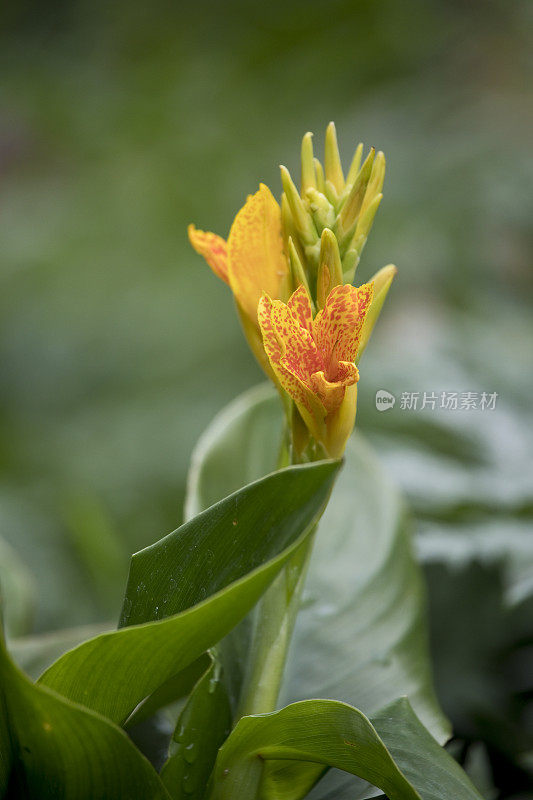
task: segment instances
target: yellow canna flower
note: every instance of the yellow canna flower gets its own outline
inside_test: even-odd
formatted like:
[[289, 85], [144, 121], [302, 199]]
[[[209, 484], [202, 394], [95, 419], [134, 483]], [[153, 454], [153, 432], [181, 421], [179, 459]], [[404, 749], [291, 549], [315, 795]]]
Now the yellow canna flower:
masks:
[[265, 294], [259, 302], [258, 317], [263, 337], [264, 348], [278, 382], [295, 403], [311, 435], [322, 444], [328, 456], [336, 458], [341, 456], [354, 425], [356, 412], [358, 371], [355, 364], [366, 315], [372, 302], [373, 284], [369, 283], [357, 288], [348, 284], [334, 286], [324, 305], [313, 320], [311, 301], [307, 289], [302, 285], [292, 294], [287, 303], [272, 298]]
[[292, 430], [294, 450], [302, 455], [311, 434], [332, 457], [342, 453], [355, 421], [358, 373], [354, 362], [364, 351], [397, 269], [391, 264], [376, 273], [371, 283], [357, 289], [352, 286], [355, 270], [382, 197], [385, 168], [385, 155], [372, 149], [363, 161], [363, 144], [358, 146], [345, 178], [343, 173], [334, 124], [330, 123], [326, 132], [324, 169], [313, 153], [312, 134], [305, 134], [302, 144], [302, 169], [301, 192], [297, 189], [286, 167], [281, 168], [283, 189], [281, 207], [265, 184], [248, 199], [233, 221], [227, 241], [213, 233], [201, 231], [190, 225], [188, 231], [191, 244], [205, 259], [215, 274], [230, 286], [246, 338], [262, 369], [280, 390]]
[[258, 303], [264, 292], [276, 299], [286, 300], [289, 296], [291, 276], [289, 264], [283, 248], [280, 207], [267, 186], [261, 183], [258, 192], [248, 197], [246, 203], [236, 216], [230, 230], [227, 242], [217, 234], [200, 231], [190, 224], [188, 231], [190, 241], [195, 250], [204, 257], [215, 273], [231, 287], [245, 334], [253, 351], [261, 365], [271, 378], [272, 374], [262, 346], [262, 339], [257, 319]]

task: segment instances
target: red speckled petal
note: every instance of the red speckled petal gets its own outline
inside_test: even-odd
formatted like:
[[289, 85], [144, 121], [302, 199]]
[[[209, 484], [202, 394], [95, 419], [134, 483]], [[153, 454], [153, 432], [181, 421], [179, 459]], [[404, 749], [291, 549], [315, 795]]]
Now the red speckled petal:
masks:
[[[325, 409], [306, 382], [303, 376], [307, 370], [307, 380], [311, 380], [310, 365], [316, 363], [317, 350], [308, 333], [298, 325], [287, 306], [279, 301], [273, 301], [266, 295], [261, 298], [258, 308], [258, 321], [262, 332], [264, 347], [273, 370], [281, 386], [297, 404], [311, 430], [315, 431], [325, 415]], [[304, 362], [307, 366], [305, 367], [297, 361], [299, 351], [304, 351], [306, 355]], [[293, 339], [291, 334], [296, 334]]]
[[290, 372], [301, 380], [309, 387], [311, 375], [318, 370], [324, 369], [324, 365], [312, 336], [306, 329], [301, 326], [288, 306], [280, 301], [274, 301], [271, 314], [271, 322], [283, 352], [281, 362]]
[[314, 338], [326, 365], [326, 373], [329, 379], [336, 380], [340, 361], [351, 362], [355, 361], [360, 340], [362, 327], [373, 296], [373, 284], [369, 283], [357, 288], [347, 284], [334, 287], [327, 299], [325, 306], [317, 315], [314, 321], [313, 330]]
[[313, 317], [310, 299], [306, 288], [301, 284], [296, 291], [291, 296], [287, 302], [289, 308], [301, 327], [305, 329], [312, 335], [313, 329]]
[[205, 232], [196, 228], [192, 223], [188, 227], [188, 234], [190, 242], [193, 247], [199, 254], [203, 256], [215, 274], [227, 284], [229, 284], [228, 269], [227, 246], [226, 242], [223, 238], [212, 232]]

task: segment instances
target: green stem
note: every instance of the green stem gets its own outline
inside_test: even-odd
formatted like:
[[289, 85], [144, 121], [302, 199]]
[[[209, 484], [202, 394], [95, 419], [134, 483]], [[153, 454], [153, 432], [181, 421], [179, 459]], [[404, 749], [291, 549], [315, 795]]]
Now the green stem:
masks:
[[238, 718], [245, 715], [264, 713], [275, 710], [280, 689], [288, 650], [299, 608], [314, 539], [314, 530], [302, 544], [263, 596], [258, 607], [255, 619], [250, 658], [251, 667], [245, 681]]
[[[275, 710], [284, 672], [285, 664], [305, 582], [316, 530], [316, 526], [308, 536], [265, 593], [259, 603], [255, 616], [249, 660], [249, 668], [245, 680], [237, 719], [245, 715], [264, 713]], [[295, 462], [288, 454], [294, 452], [290, 446], [290, 423], [288, 422], [285, 439], [285, 444], [280, 453], [278, 468]], [[289, 412], [286, 419], [291, 420]]]

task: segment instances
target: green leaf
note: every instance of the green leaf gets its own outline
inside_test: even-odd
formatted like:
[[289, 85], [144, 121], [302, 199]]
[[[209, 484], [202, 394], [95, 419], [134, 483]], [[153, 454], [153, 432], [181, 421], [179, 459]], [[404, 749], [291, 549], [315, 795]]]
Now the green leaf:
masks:
[[97, 714], [70, 702], [49, 689], [33, 684], [13, 663], [7, 654], [0, 629], [0, 795], [33, 800], [117, 800], [124, 797], [133, 800], [168, 800], [168, 795], [157, 773], [122, 730]]
[[[261, 796], [261, 783], [265, 761], [276, 760], [298, 761], [337, 768], [361, 777], [382, 789], [391, 800], [420, 800], [418, 793], [413, 789], [396, 765], [369, 720], [358, 710], [340, 702], [331, 700], [309, 700], [293, 704], [271, 714], [242, 718], [220, 750], [213, 778], [212, 800], [229, 800], [240, 796], [251, 800]], [[284, 797], [286, 787], [280, 784], [277, 788], [277, 797]]]
[[179, 718], [173, 738], [174, 746], [169, 757], [161, 772], [161, 778], [173, 800], [194, 797], [203, 797], [219, 748], [227, 736], [231, 728], [231, 711], [225, 687], [220, 678], [220, 670], [214, 659], [209, 668], [197, 684], [190, 696]]
[[141, 703], [137, 707], [127, 720], [125, 726], [129, 729], [152, 718], [159, 710], [171, 705], [184, 698], [188, 695], [211, 664], [213, 659], [209, 652], [206, 652], [159, 687]]
[[371, 716], [371, 720], [395, 761], [411, 784], [416, 788], [423, 800], [478, 800], [481, 796], [457, 762], [439, 745], [420, 721], [406, 698], [400, 698]]
[[175, 615], [155, 622], [135, 625], [94, 638], [67, 653], [46, 671], [39, 681], [67, 697], [99, 712], [122, 724], [140, 702], [226, 635], [253, 606], [283, 566], [305, 539], [309, 530], [321, 512], [339, 468], [340, 462], [320, 462], [281, 470], [244, 488], [213, 506], [165, 538], [133, 557], [123, 613], [123, 622], [135, 623], [165, 615]]
[[[310, 700], [298, 702], [271, 714], [242, 718], [220, 750], [213, 779], [211, 800], [224, 800], [235, 797], [288, 799], [304, 797], [306, 792], [294, 793], [294, 778], [303, 786], [305, 774], [318, 777], [323, 767], [333, 767], [355, 775], [380, 789], [392, 800], [477, 800], [481, 797], [464, 772], [448, 753], [442, 749], [417, 718], [406, 698], [401, 698], [369, 719], [359, 710], [338, 701], [326, 700]], [[265, 769], [271, 761], [277, 766], [275, 772]], [[288, 768], [279, 767], [285, 759]], [[266, 773], [266, 786], [262, 780]]]
[[336, 485], [329, 505], [320, 523], [301, 611], [298, 617], [280, 702], [285, 703], [316, 696], [333, 697], [356, 706], [368, 715], [400, 696], [407, 695], [418, 716], [440, 742], [449, 739], [450, 729], [435, 696], [428, 644], [425, 589], [421, 570], [413, 555], [408, 521], [402, 500], [383, 472], [379, 463], [363, 438], [356, 433], [347, 446], [345, 467]]
[[[434, 695], [427, 641], [424, 591], [420, 570], [413, 557], [403, 504], [362, 437], [357, 434], [348, 442], [344, 467], [319, 526], [301, 610], [297, 622], [281, 699], [281, 703], [321, 696], [331, 697], [355, 705], [369, 715], [401, 695], [407, 695], [418, 715], [440, 742], [448, 738], [449, 728]], [[269, 471], [276, 457], [281, 427], [281, 409], [274, 392], [263, 385], [241, 396], [219, 415], [203, 437], [193, 458], [186, 508], [190, 514], [232, 490], [246, 476], [249, 480]], [[249, 631], [242, 625], [225, 640], [221, 658], [230, 652], [234, 661], [240, 659], [240, 670], [245, 673]], [[233, 465], [230, 470], [224, 469], [225, 463]], [[243, 475], [238, 474], [242, 463]]]

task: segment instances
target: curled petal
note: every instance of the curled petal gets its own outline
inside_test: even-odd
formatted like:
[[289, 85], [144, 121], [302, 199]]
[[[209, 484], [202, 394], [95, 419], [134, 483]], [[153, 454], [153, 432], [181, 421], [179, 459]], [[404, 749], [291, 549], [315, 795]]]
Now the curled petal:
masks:
[[192, 223], [188, 227], [188, 234], [190, 242], [193, 247], [199, 254], [203, 256], [215, 274], [227, 284], [229, 284], [228, 269], [227, 244], [223, 238], [212, 232], [205, 232], [196, 228]]
[[261, 184], [258, 192], [250, 196], [235, 218], [228, 239], [228, 267], [229, 283], [238, 303], [246, 314], [256, 323], [258, 303], [263, 293], [267, 293], [272, 297], [286, 300], [288, 296], [289, 265], [283, 250], [280, 207], [266, 185]]
[[336, 411], [340, 406], [344, 399], [346, 388], [356, 383], [360, 377], [357, 369], [354, 364], [346, 362], [342, 362], [339, 366], [337, 377], [335, 381], [329, 381], [326, 377], [323, 371], [318, 372], [313, 375], [311, 379], [311, 386], [323, 404], [328, 414]]

